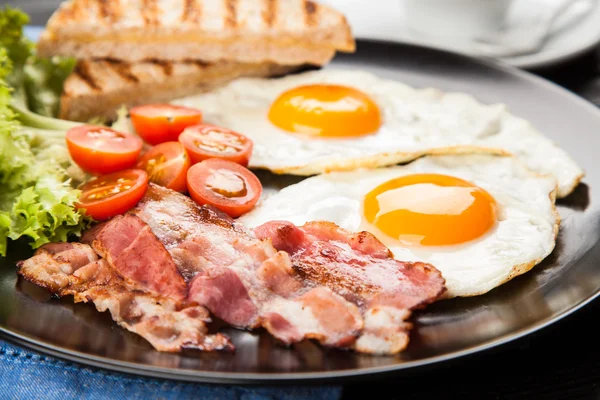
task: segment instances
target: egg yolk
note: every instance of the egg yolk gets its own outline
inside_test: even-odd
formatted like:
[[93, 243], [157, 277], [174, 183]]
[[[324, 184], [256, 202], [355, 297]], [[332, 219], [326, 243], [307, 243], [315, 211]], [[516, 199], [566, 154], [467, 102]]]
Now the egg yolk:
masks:
[[382, 184], [367, 194], [364, 200], [364, 215], [366, 220], [385, 234], [397, 240], [403, 245], [416, 245], [435, 246], [459, 244], [478, 238], [489, 230], [496, 223], [496, 202], [488, 192], [462, 179], [438, 174], [415, 174], [394, 179]]
[[371, 98], [362, 92], [346, 86], [323, 84], [315, 84], [295, 88], [281, 94], [272, 104], [269, 111], [268, 118], [273, 124], [286, 131], [322, 137], [348, 137], [366, 135], [376, 132], [381, 124], [381, 114], [379, 108]]

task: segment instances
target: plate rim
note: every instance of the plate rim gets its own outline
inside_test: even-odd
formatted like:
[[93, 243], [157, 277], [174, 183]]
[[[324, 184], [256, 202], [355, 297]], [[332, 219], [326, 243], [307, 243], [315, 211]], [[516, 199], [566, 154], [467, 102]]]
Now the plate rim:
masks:
[[[542, 330], [566, 318], [597, 299], [600, 295], [600, 289], [595, 294], [581, 301], [567, 310], [532, 327], [490, 342], [466, 349], [438, 356], [379, 367], [372, 367], [326, 372], [257, 373], [249, 372], [211, 372], [159, 367], [155, 366], [150, 367], [125, 361], [120, 361], [70, 350], [64, 350], [54, 345], [40, 345], [25, 335], [9, 331], [0, 325], [0, 337], [14, 343], [44, 354], [59, 358], [65, 361], [75, 362], [83, 365], [109, 370], [113, 372], [130, 374], [152, 378], [176, 380], [180, 381], [201, 383], [258, 384], [284, 384], [292, 382], [315, 383], [332, 382], [343, 383], [352, 378], [363, 377], [373, 378], [378, 375], [404, 371], [416, 372], [426, 367], [440, 367], [449, 363], [471, 356], [481, 355]], [[588, 251], [593, 250], [597, 245]]]
[[[197, 370], [149, 366], [143, 364], [117, 360], [62, 348], [53, 344], [46, 343], [22, 333], [11, 330], [0, 324], [0, 338], [35, 351], [68, 361], [121, 373], [125, 373], [154, 378], [203, 383], [272, 384], [295, 382], [307, 383], [314, 382], [322, 383], [334, 381], [338, 383], [353, 378], [364, 377], [373, 378], [379, 375], [400, 372], [410, 373], [428, 367], [441, 366], [453, 361], [481, 354], [530, 335], [558, 322], [571, 315], [600, 297], [600, 286], [594, 293], [558, 314], [540, 321], [530, 327], [507, 334], [502, 337], [471, 347], [442, 355], [377, 367], [366, 367], [344, 370], [313, 372], [270, 372], [266, 373], [202, 371]], [[400, 48], [409, 47], [426, 50], [460, 58], [468, 62], [482, 65], [531, 82], [536, 85], [544, 87], [574, 102], [597, 116], [600, 122], [600, 108], [588, 100], [553, 82], [527, 71], [496, 60], [479, 58], [431, 46], [380, 39], [357, 39], [357, 46], [382, 45]], [[579, 258], [578, 262], [600, 246], [599, 240]]]

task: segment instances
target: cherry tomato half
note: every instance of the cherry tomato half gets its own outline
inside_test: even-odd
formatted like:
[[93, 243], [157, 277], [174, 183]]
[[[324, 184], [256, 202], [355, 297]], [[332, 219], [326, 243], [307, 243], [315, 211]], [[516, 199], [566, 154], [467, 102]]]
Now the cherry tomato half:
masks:
[[135, 164], [142, 148], [143, 143], [139, 138], [133, 135], [117, 131], [107, 127], [97, 126], [85, 125], [70, 129], [66, 134], [66, 141], [69, 152], [73, 161], [85, 171], [97, 175], [111, 173], [130, 168]]
[[248, 169], [234, 162], [218, 159], [209, 159], [193, 165], [188, 171], [187, 184], [189, 193], [193, 200], [202, 205], [209, 204], [223, 211], [232, 217], [237, 217], [252, 209], [261, 196], [262, 186], [258, 178]]
[[186, 128], [179, 137], [179, 141], [184, 145], [190, 157], [192, 164], [211, 158], [218, 158], [231, 161], [247, 167], [253, 148], [253, 144], [251, 140], [244, 135], [228, 129], [211, 125], [202, 124]]
[[148, 176], [145, 171], [136, 169], [131, 169], [93, 178], [79, 188], [82, 192], [76, 207], [80, 209], [84, 209], [86, 214], [98, 221], [105, 220], [117, 215], [122, 214], [135, 207], [145, 193], [148, 186]]
[[168, 104], [153, 104], [151, 105], [144, 105], [131, 108], [130, 113], [132, 123], [137, 133], [148, 143], [154, 145], [169, 141], [177, 141], [180, 134], [186, 127], [201, 123], [202, 119], [202, 113], [196, 109]]
[[137, 168], [144, 170], [149, 174], [149, 181], [176, 191], [183, 192], [187, 189], [186, 182], [187, 172], [190, 166], [190, 161], [185, 149], [179, 142], [165, 142], [155, 146], [142, 156], [137, 165]]

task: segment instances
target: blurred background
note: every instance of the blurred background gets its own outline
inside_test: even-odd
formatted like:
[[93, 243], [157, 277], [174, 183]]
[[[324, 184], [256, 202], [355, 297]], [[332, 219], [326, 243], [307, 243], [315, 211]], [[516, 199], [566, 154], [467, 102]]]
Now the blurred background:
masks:
[[31, 18], [31, 23], [35, 25], [44, 25], [47, 20], [61, 2], [61, 0], [2, 0], [1, 2], [2, 6], [7, 4], [12, 6], [21, 8], [29, 14]]

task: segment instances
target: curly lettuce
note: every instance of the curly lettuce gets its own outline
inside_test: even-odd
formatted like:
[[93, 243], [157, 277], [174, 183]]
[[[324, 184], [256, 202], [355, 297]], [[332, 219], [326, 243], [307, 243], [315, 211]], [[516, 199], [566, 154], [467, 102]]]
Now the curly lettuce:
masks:
[[41, 58], [36, 56], [34, 44], [23, 35], [23, 28], [29, 21], [29, 17], [20, 10], [5, 6], [0, 12], [0, 46], [6, 49], [8, 57], [13, 65], [12, 71], [6, 79], [8, 84], [13, 88], [13, 105], [26, 114], [32, 113], [47, 117], [55, 117], [59, 114], [60, 97], [65, 79], [70, 75], [76, 65], [76, 60], [68, 57]]
[[5, 78], [11, 87], [21, 89], [25, 78], [24, 71], [24, 67], [34, 50], [34, 46], [23, 34], [23, 28], [29, 21], [29, 17], [24, 13], [19, 10], [7, 6], [2, 10], [0, 10], [0, 47], [4, 49], [7, 59], [10, 60], [12, 66]]
[[6, 256], [8, 240], [26, 239], [34, 249], [48, 242], [66, 241], [73, 237], [78, 237], [93, 221], [75, 207], [80, 192], [73, 187], [85, 178], [85, 174], [71, 162], [65, 143], [64, 135], [66, 130], [79, 124], [52, 118], [56, 114], [62, 82], [70, 71], [72, 62], [58, 59], [50, 60], [38, 59], [33, 52], [33, 45], [23, 37], [22, 29], [28, 20], [27, 16], [18, 10], [7, 7], [0, 11], [0, 256]]
[[[5, 116], [11, 116], [10, 110], [5, 107], [0, 109], [0, 185], [2, 189], [0, 193], [0, 255], [5, 257], [7, 249], [7, 238], [14, 240], [27, 236], [33, 249], [49, 242], [64, 241], [73, 236], [79, 237], [92, 220], [74, 207], [80, 192], [72, 187], [73, 175], [83, 179], [83, 173], [79, 173], [71, 164], [65, 146], [54, 143], [53, 132], [31, 131]], [[3, 86], [0, 90], [0, 97], [6, 94]]]

